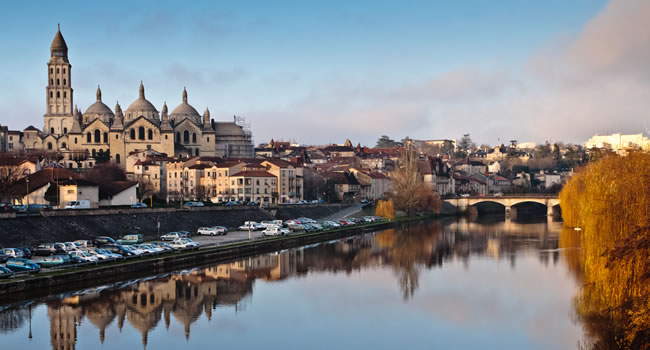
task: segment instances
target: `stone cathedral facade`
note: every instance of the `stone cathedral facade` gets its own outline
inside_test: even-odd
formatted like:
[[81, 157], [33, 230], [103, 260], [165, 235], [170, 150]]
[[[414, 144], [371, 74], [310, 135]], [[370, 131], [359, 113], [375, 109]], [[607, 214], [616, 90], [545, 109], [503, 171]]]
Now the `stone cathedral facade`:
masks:
[[68, 59], [68, 48], [59, 28], [50, 47], [51, 55], [47, 65], [46, 107], [43, 131], [31, 126], [21, 133], [19, 143], [11, 148], [30, 150], [40, 149], [60, 152], [64, 156], [62, 161], [69, 168], [93, 166], [100, 154], [105, 157], [110, 153], [110, 161], [125, 167], [126, 157], [131, 153], [147, 149], [173, 156], [213, 156], [233, 158], [254, 158], [254, 151], [251, 134], [236, 118], [231, 122], [217, 122], [211, 119], [208, 108], [201, 116], [189, 103], [187, 90], [183, 90], [181, 103], [169, 113], [167, 105], [163, 105], [160, 111], [146, 99], [144, 84], [140, 83], [137, 98], [123, 111], [118, 102], [112, 110], [103, 102], [101, 88], [97, 88], [95, 103], [82, 112], [74, 105], [72, 82], [72, 67]]

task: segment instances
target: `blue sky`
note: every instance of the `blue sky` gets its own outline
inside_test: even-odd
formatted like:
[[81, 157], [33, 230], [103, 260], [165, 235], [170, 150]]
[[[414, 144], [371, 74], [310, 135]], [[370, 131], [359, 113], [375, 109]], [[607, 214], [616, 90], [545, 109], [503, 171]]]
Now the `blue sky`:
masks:
[[[19, 130], [30, 124], [42, 129], [48, 50], [58, 22], [69, 47], [75, 102], [84, 111], [94, 100], [96, 86], [101, 84], [104, 102], [112, 108], [118, 99], [124, 110], [137, 96], [139, 81], [143, 79], [147, 97], [160, 110], [165, 100], [171, 109], [180, 103], [183, 86], [187, 87], [190, 103], [201, 112], [208, 106], [214, 119], [229, 120], [235, 113], [250, 121], [256, 142], [266, 142], [270, 137], [307, 143], [343, 142], [346, 138], [371, 146], [382, 133], [397, 138], [457, 138], [469, 132], [477, 142], [494, 144], [499, 140], [543, 141], [549, 138], [582, 143], [595, 132], [645, 132], [649, 103], [643, 103], [650, 91], [645, 68], [631, 72], [628, 59], [642, 62], [648, 52], [621, 47], [620, 61], [593, 65], [589, 54], [618, 41], [616, 35], [629, 37], [616, 19], [629, 18], [629, 30], [649, 30], [645, 14], [650, 13], [643, 1], [576, 1], [353, 1], [306, 2], [302, 1], [209, 1], [13, 2], [4, 4], [0, 19], [3, 25], [0, 61], [5, 68], [0, 74], [0, 103], [3, 113], [0, 123]], [[611, 104], [625, 101], [626, 107], [619, 111], [592, 106], [590, 101]], [[576, 120], [567, 131], [543, 125]], [[603, 83], [612, 81], [608, 95], [617, 100], [603, 101]], [[649, 40], [643, 35], [629, 46], [647, 48]], [[614, 38], [599, 43], [602, 33], [613, 33]], [[613, 69], [618, 64], [627, 70]], [[575, 62], [576, 57], [588, 60]]]

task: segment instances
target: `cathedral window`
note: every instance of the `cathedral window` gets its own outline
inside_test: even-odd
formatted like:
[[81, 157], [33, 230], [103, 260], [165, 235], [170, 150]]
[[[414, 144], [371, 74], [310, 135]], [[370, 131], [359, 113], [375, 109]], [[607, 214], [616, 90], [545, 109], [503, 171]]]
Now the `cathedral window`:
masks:
[[53, 68], [50, 68], [50, 74], [53, 74]]
[[65, 90], [63, 93], [63, 97], [66, 98], [67, 96], [67, 94]]
[[74, 141], [74, 143], [77, 144], [77, 139], [75, 136]]
[[120, 155], [118, 154], [116, 154], [115, 159], [116, 163], [119, 164], [120, 164]]
[[136, 138], [135, 133], [135, 129], [131, 129], [130, 132], [130, 138], [133, 140], [137, 139]]
[[207, 142], [209, 143], [210, 142], [210, 138], [208, 136], [207, 138]]
[[51, 90], [49, 94], [50, 98], [53, 98], [53, 93]]
[[67, 80], [65, 79], [63, 79], [63, 85], [65, 86], [67, 82]]
[[64, 134], [67, 134], [68, 131], [67, 128], [62, 129], [64, 130]]
[[152, 140], [153, 138], [153, 131], [150, 129], [148, 129], [148, 140]]
[[56, 71], [57, 74], [59, 74], [59, 68], [57, 68]]
[[168, 135], [165, 135], [165, 140], [169, 139], [168, 138]]
[[196, 133], [193, 133], [192, 136], [192, 143], [196, 143], [195, 144], [197, 143]]
[[54, 85], [54, 83], [53, 79], [50, 79], [50, 85]]
[[101, 141], [101, 137], [100, 139], [101, 134], [99, 130], [97, 128], [94, 132], [94, 142], [96, 143], [100, 143]]
[[64, 67], [62, 72], [64, 73], [62, 74], [66, 74], [66, 70]]
[[67, 148], [67, 145], [64, 141], [61, 146], [64, 150], [65, 149]]
[[53, 146], [51, 142], [48, 142], [48, 146], [47, 144], [48, 150], [52, 150]]
[[117, 133], [115, 136], [116, 141], [117, 140], [119, 139], [119, 135]]
[[91, 133], [89, 132], [87, 132], [86, 136], [87, 140], [87, 144], [88, 143], [92, 142]]
[[56, 96], [58, 98], [60, 98], [60, 93], [58, 90]]
[[104, 143], [108, 143], [108, 133], [106, 132], [104, 132], [103, 137], [103, 141]]
[[142, 126], [138, 128], [138, 138], [141, 140], [145, 140], [145, 131], [144, 126], [143, 128]]
[[92, 149], [92, 157], [94, 158], [96, 155], [96, 150], [94, 149]]
[[189, 131], [185, 130], [183, 136], [183, 140], [185, 144], [189, 143]]
[[55, 80], [57, 81], [57, 85], [60, 85], [60, 79]]
[[52, 134], [54, 134], [54, 129], [55, 128], [51, 127], [50, 132]]

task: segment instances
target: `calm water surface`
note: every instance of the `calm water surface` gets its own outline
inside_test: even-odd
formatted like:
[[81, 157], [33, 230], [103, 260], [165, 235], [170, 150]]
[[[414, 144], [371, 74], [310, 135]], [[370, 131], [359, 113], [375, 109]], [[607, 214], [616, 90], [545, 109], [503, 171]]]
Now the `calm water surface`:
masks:
[[453, 349], [495, 348], [500, 349], [575, 349], [584, 336], [581, 325], [575, 321], [572, 300], [577, 291], [577, 279], [570, 263], [577, 253], [576, 249], [557, 249], [561, 222], [520, 223], [502, 220], [471, 222], [462, 220], [420, 222], [399, 230], [391, 230], [210, 266], [62, 295], [52, 295], [20, 305], [5, 305], [0, 313], [0, 342], [2, 349], [182, 349], [186, 348], [349, 349]]

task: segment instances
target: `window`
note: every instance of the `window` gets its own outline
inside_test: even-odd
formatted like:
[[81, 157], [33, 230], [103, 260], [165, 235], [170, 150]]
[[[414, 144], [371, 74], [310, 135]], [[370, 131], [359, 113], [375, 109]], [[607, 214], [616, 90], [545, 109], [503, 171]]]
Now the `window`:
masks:
[[70, 194], [74, 194], [74, 190], [67, 190], [67, 193]]
[[151, 140], [153, 139], [153, 133], [152, 129], [148, 129], [148, 139]]
[[49, 94], [50, 98], [53, 98], [53, 93], [51, 90]]
[[133, 141], [134, 140], [136, 139], [135, 134], [135, 129], [131, 129], [130, 132], [130, 137]]
[[74, 141], [74, 143], [77, 144], [77, 139], [75, 136]]
[[197, 155], [198, 157], [199, 153], [199, 149], [197, 148], [195, 151], [195, 155]]
[[168, 135], [165, 135], [165, 140], [169, 139], [168, 138]]
[[56, 96], [58, 98], [60, 98], [60, 93], [61, 92], [57, 91]]
[[65, 86], [67, 82], [67, 80], [65, 79], [63, 79], [63, 85]]
[[64, 75], [65, 73], [66, 75], [66, 70], [64, 67], [62, 71]]
[[119, 138], [119, 134], [116, 134], [115, 137], [116, 140], [120, 139]]
[[87, 132], [87, 143], [90, 143], [92, 141], [91, 137], [91, 133], [89, 132]]
[[50, 79], [50, 85], [54, 85], [54, 83], [53, 79]]
[[55, 128], [51, 127], [50, 132], [52, 134], [54, 134], [54, 129]]
[[258, 185], [259, 187], [260, 183], [259, 179], [258, 178], [256, 181], [256, 185]]
[[68, 131], [66, 127], [64, 127], [64, 134], [67, 134]]
[[48, 146], [47, 144], [48, 150], [52, 150], [53, 146], [51, 142], [48, 142]]
[[101, 135], [100, 131], [97, 129], [95, 129], [94, 134], [94, 142], [96, 143], [100, 143], [101, 141], [100, 135]]
[[176, 142], [180, 143], [181, 141], [180, 132], [177, 132], [176, 134], [176, 138], [175, 142]]
[[61, 147], [65, 149], [67, 148], [67, 144], [64, 142], [63, 142]]
[[56, 71], [57, 74], [59, 74], [59, 68], [57, 68]]
[[192, 136], [192, 143], [197, 143], [196, 133], [193, 133]]
[[188, 142], [189, 144], [189, 131], [185, 130], [183, 134], [183, 142], [187, 144]]
[[60, 79], [55, 80], [58, 82], [55, 84], [60, 85]]
[[53, 74], [53, 68], [50, 68], [50, 74]]
[[108, 143], [108, 133], [106, 132], [104, 132], [103, 137], [103, 141], [104, 143]]
[[118, 164], [120, 164], [120, 155], [118, 154], [116, 154], [115, 158], [115, 162]]
[[207, 142], [209, 143], [210, 142], [210, 138], [208, 136], [207, 138]]
[[142, 126], [138, 128], [138, 137], [140, 140], [144, 140], [145, 138], [145, 131], [144, 126], [143, 128]]
[[94, 158], [96, 155], [96, 150], [94, 149], [92, 149], [92, 157]]

